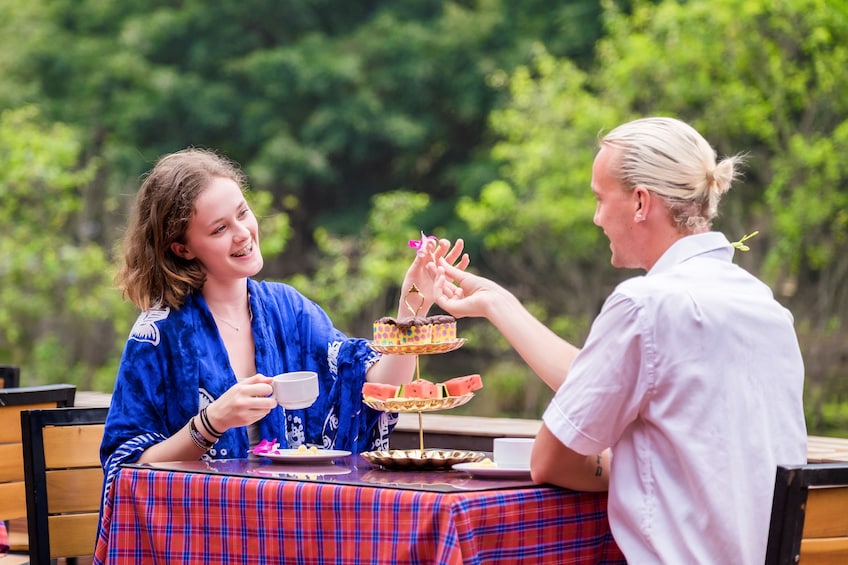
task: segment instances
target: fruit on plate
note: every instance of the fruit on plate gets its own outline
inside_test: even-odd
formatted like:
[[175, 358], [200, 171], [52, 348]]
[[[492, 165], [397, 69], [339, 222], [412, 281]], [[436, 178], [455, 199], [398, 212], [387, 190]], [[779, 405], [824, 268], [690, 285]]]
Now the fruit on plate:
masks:
[[403, 385], [399, 395], [404, 398], [415, 398], [422, 399], [439, 398], [440, 396], [438, 387], [432, 382], [422, 379], [420, 379]]
[[409, 383], [399, 386], [387, 384], [367, 382], [363, 384], [362, 393], [364, 397], [385, 401], [393, 399], [434, 399], [450, 397], [465, 396], [483, 387], [481, 376], [477, 373], [464, 376], [456, 377], [442, 383], [435, 383], [422, 379], [415, 380]]
[[400, 388], [399, 386], [381, 383], [365, 382], [362, 391], [363, 396], [383, 400], [391, 399], [396, 397]]
[[442, 383], [448, 396], [462, 396], [478, 390], [483, 387], [481, 376], [478, 374], [472, 374], [470, 375], [456, 377]]

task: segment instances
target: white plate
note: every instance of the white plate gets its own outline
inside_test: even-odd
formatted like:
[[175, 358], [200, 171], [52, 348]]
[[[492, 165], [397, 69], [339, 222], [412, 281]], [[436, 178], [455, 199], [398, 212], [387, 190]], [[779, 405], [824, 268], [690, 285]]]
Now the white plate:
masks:
[[466, 338], [459, 338], [454, 340], [440, 343], [435, 343], [411, 345], [382, 345], [369, 342], [368, 346], [375, 351], [385, 354], [429, 354], [446, 353], [458, 349], [466, 342]]
[[351, 451], [342, 450], [320, 449], [317, 453], [295, 449], [279, 449], [273, 452], [256, 453], [256, 455], [276, 461], [280, 461], [292, 463], [312, 463], [328, 461], [350, 455]]
[[479, 478], [526, 479], [531, 479], [530, 468], [501, 468], [490, 465], [483, 465], [473, 462], [471, 463], [459, 463], [452, 466], [453, 469], [465, 472]]

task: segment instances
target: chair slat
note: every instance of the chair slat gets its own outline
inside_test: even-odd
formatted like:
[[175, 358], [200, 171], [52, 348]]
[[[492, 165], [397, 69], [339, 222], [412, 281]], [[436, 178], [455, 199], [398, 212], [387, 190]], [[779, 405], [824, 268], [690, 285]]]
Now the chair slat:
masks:
[[801, 543], [800, 565], [845, 565], [848, 561], [848, 537], [835, 537], [833, 538], [823, 538], [803, 539]]
[[[45, 459], [47, 469], [100, 466], [99, 450], [105, 426], [101, 424], [89, 425], [49, 426], [44, 428], [43, 432]], [[73, 446], [72, 450], [69, 446]]]
[[98, 513], [88, 513], [84, 514], [69, 514], [52, 516], [48, 517], [48, 527], [50, 539], [50, 558], [57, 558], [71, 556], [84, 556], [93, 555], [96, 542], [95, 535], [98, 524]]
[[22, 443], [8, 443], [6, 444], [0, 444], [0, 483], [15, 481], [23, 481], [24, 477], [23, 468]]
[[0, 406], [0, 443], [21, 443], [21, 425], [20, 414], [21, 410], [36, 409], [56, 408], [56, 402], [48, 403], [39, 403], [20, 405]]
[[69, 469], [57, 471], [47, 471], [46, 475], [48, 494], [48, 510], [51, 514], [56, 513], [87, 511], [98, 511], [103, 481], [103, 471], [99, 468], [86, 468], [84, 469]]
[[12, 482], [0, 484], [0, 501], [3, 501], [0, 505], [0, 520], [9, 520], [26, 516], [26, 493], [25, 484], [22, 480], [16, 482]]
[[[11, 525], [8, 535], [10, 550], [13, 554], [21, 553], [22, 554], [27, 553], [28, 549], [28, 534], [26, 530], [26, 525], [24, 522], [22, 530], [13, 530]], [[7, 559], [11, 556], [8, 555], [4, 557]], [[0, 561], [5, 565], [6, 561]]]
[[836, 487], [811, 488], [808, 492], [805, 514], [803, 533], [803, 538], [824, 538], [838, 536], [848, 536], [848, 520], [846, 516], [848, 505], [848, 488]]

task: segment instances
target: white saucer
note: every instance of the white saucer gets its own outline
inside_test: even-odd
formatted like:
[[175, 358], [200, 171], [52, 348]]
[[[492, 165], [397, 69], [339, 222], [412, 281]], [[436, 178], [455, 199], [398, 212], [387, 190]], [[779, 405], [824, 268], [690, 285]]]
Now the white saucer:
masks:
[[500, 468], [496, 466], [488, 465], [482, 465], [478, 462], [473, 462], [469, 463], [461, 463], [455, 464], [451, 467], [456, 470], [462, 471], [478, 478], [526, 479], [530, 480], [531, 476], [529, 468]]
[[259, 453], [255, 453], [256, 455], [276, 461], [280, 461], [290, 463], [313, 463], [329, 461], [350, 455], [351, 451], [341, 450], [321, 449], [316, 452], [303, 451], [296, 449], [279, 449], [273, 452]]

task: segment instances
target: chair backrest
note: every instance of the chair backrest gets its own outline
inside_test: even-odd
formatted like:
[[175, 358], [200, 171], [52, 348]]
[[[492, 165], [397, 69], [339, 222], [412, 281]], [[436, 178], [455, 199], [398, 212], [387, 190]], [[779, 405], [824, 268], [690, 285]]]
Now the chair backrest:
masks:
[[766, 564], [796, 564], [807, 565], [848, 563], [848, 462], [820, 463], [792, 466], [778, 466], [775, 487], [767, 549]]
[[51, 559], [93, 555], [104, 476], [99, 453], [108, 407], [89, 408], [63, 408], [40, 410], [28, 410], [21, 413], [27, 503], [30, 559], [31, 564], [49, 564]]
[[0, 502], [0, 521], [14, 520], [9, 529], [9, 538], [12, 551], [28, 551], [27, 533], [18, 531], [14, 528], [20, 524], [22, 531], [26, 529], [19, 521], [27, 516], [26, 505], [20, 411], [31, 409], [73, 406], [76, 389], [74, 385], [63, 384], [34, 387], [0, 388]]
[[17, 388], [20, 384], [20, 371], [18, 366], [8, 365], [0, 365], [0, 389], [5, 388]]

